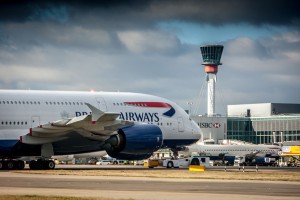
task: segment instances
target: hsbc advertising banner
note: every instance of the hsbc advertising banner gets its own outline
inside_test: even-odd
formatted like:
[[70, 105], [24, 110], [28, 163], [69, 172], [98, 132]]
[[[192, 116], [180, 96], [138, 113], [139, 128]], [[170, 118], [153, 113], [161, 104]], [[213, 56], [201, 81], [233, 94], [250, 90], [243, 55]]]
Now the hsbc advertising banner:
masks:
[[227, 118], [225, 117], [216, 117], [196, 116], [192, 116], [191, 118], [196, 122], [201, 129], [203, 134], [203, 139], [205, 140], [209, 140], [213, 139], [215, 143], [218, 143], [219, 140], [222, 140], [227, 139]]
[[221, 124], [219, 123], [209, 123], [205, 122], [203, 123], [199, 123], [200, 128], [220, 128], [221, 126]]

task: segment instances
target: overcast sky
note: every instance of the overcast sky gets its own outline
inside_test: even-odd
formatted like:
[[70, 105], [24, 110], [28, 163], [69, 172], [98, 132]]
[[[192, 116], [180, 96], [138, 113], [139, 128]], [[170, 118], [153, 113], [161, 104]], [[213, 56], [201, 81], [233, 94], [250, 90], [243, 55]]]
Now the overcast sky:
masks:
[[206, 44], [223, 44], [224, 49], [217, 77], [216, 92], [217, 113], [225, 114], [227, 105], [253, 103], [300, 103], [300, 8], [298, 0], [230, 0], [142, 1], [41, 1], [24, 1], [18, 0], [0, 4], [0, 89], [50, 90], [113, 91], [140, 92], [164, 97], [177, 103], [185, 109], [189, 108], [187, 102], [193, 102], [192, 113], [203, 114], [207, 112], [205, 74], [199, 47]]

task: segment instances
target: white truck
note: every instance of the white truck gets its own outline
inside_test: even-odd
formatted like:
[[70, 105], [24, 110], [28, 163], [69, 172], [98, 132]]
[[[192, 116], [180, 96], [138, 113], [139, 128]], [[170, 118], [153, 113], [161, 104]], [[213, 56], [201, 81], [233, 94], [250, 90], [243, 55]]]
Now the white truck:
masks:
[[236, 157], [234, 161], [234, 166], [243, 166], [241, 165], [250, 166], [258, 165], [267, 166], [275, 166], [276, 162], [276, 158], [270, 157], [258, 156], [254, 158], [250, 159], [246, 159], [246, 157], [236, 156]]
[[164, 159], [159, 161], [159, 165], [164, 167], [171, 168], [188, 167], [191, 165], [199, 165], [208, 167], [210, 165], [210, 161], [209, 157], [197, 156], [193, 156], [193, 157], [177, 159]]

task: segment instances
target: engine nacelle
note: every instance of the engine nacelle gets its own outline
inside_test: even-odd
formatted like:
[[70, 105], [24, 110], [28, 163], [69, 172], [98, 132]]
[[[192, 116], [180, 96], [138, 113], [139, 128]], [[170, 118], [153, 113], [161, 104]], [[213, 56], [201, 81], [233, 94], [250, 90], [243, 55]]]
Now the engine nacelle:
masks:
[[119, 159], [130, 160], [140, 160], [149, 158], [152, 154], [154, 152], [161, 148], [163, 141], [161, 129], [158, 126], [150, 124], [135, 124], [135, 125], [123, 128], [118, 130], [118, 134], [113, 136], [105, 142], [104, 148], [107, 152], [109, 156]]

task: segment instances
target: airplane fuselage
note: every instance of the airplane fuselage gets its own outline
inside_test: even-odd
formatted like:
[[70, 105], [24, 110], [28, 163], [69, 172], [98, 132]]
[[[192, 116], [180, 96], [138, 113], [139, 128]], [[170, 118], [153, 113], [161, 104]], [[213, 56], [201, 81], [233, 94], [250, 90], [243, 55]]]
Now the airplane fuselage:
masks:
[[256, 153], [260, 155], [274, 155], [278, 156], [278, 151], [282, 150], [279, 146], [275, 145], [257, 145], [253, 144], [237, 145], [209, 145], [197, 144], [193, 144], [193, 145], [186, 147], [185, 151], [181, 152], [186, 155], [190, 155], [194, 152], [198, 154], [204, 154], [208, 156], [213, 160], [219, 160], [223, 159], [231, 162], [232, 164], [236, 157], [244, 157], [251, 154]]
[[[22, 144], [22, 136], [30, 134], [33, 128], [54, 122], [60, 120], [74, 118], [91, 114], [91, 111], [86, 103], [90, 104], [104, 112], [113, 113], [119, 113], [118, 120], [127, 121], [143, 124], [152, 124], [158, 127], [162, 133], [162, 142], [161, 147], [173, 147], [192, 144], [200, 139], [200, 129], [189, 117], [184, 110], [174, 103], [166, 99], [150, 95], [133, 93], [109, 92], [75, 92], [53, 91], [36, 91], [0, 90], [0, 156], [36, 156], [40, 155], [40, 145]], [[58, 141], [52, 141], [54, 155], [60, 155], [89, 152], [103, 150], [103, 142], [106, 138], [103, 135], [103, 140], [97, 139], [94, 140], [89, 137], [85, 137], [74, 132], [64, 135], [65, 138]], [[100, 135], [95, 133], [91, 132], [91, 134], [96, 134], [99, 139]], [[104, 133], [110, 130], [100, 130]]]
[[230, 156], [243, 156], [250, 153], [257, 152], [258, 152], [266, 154], [273, 154], [277, 153], [280, 149], [280, 147], [276, 145], [256, 145], [252, 144], [238, 145], [200, 145], [194, 144], [189, 147], [190, 152], [191, 151], [200, 152], [210, 154], [208, 155], [216, 156], [220, 154], [224, 154]]

